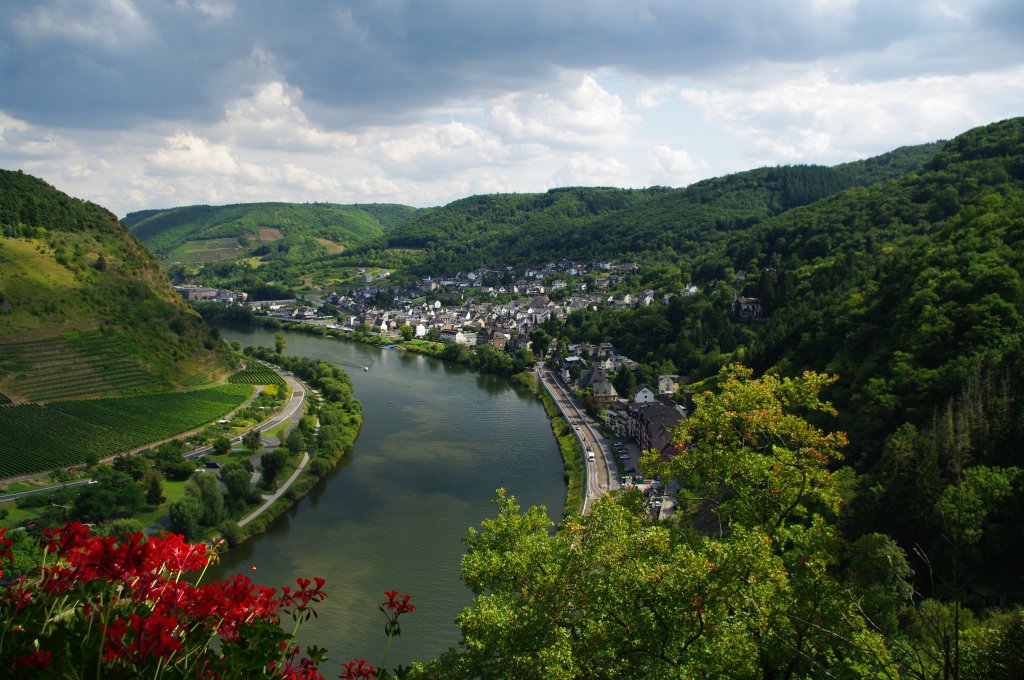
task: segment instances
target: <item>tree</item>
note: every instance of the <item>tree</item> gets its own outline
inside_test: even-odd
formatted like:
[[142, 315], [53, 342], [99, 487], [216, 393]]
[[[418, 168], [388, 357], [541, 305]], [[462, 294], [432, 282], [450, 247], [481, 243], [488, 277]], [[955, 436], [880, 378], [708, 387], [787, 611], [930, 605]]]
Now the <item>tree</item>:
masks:
[[165, 498], [163, 491], [163, 479], [161, 474], [156, 470], [151, 469], [146, 472], [142, 479], [142, 483], [143, 487], [146, 491], [146, 503], [152, 506], [156, 506], [164, 502]]
[[242, 442], [243, 446], [252, 454], [255, 454], [262, 446], [262, 442], [260, 430], [258, 428], [250, 431], [243, 435]]
[[220, 471], [220, 477], [225, 487], [224, 492], [225, 500], [228, 506], [236, 510], [244, 506], [251, 496], [251, 473], [239, 463], [230, 462], [223, 465]]
[[169, 506], [168, 511], [170, 521], [171, 531], [184, 535], [187, 539], [197, 536], [203, 511], [202, 502], [194, 496], [187, 495]]
[[214, 474], [202, 473], [194, 475], [186, 484], [185, 490], [187, 495], [191, 495], [199, 500], [201, 505], [201, 511], [199, 521], [202, 525], [212, 527], [222, 521], [225, 515], [224, 498], [218, 486], [218, 482]]
[[636, 379], [634, 373], [623, 365], [616, 374], [613, 380], [613, 385], [617, 393], [623, 398], [628, 400], [632, 398], [636, 389]]
[[278, 450], [265, 452], [261, 457], [261, 466], [263, 474], [263, 482], [269, 487], [271, 487], [279, 474], [283, 469], [287, 461], [287, 456], [284, 451]]
[[291, 430], [285, 438], [283, 443], [291, 454], [296, 454], [303, 452], [306, 448], [306, 440], [301, 429], [297, 427]]
[[412, 326], [407, 323], [403, 323], [399, 328], [399, 331], [404, 341], [412, 340], [415, 336], [415, 331]]
[[734, 365], [719, 374], [720, 393], [697, 396], [698, 412], [681, 426], [675, 441], [685, 452], [665, 464], [653, 453], [644, 458], [645, 467], [663, 477], [689, 480], [694, 492], [707, 498], [705, 513], [718, 521], [701, 520], [701, 530], [651, 524], [640, 492], [629, 492], [596, 501], [589, 516], [567, 518], [555, 534], [542, 507], [522, 512], [501, 492], [498, 497], [499, 515], [468, 534], [462, 576], [476, 597], [457, 619], [463, 635], [461, 650], [451, 650], [425, 669], [425, 677], [453, 678], [714, 677], [783, 677], [872, 676], [886, 671], [893, 662], [880, 634], [872, 630], [838, 574], [842, 542], [834, 526], [839, 495], [829, 467], [845, 437], [814, 428], [804, 416], [832, 411], [817, 395], [833, 379], [809, 373], [797, 379], [752, 378], [749, 370]]
[[231, 449], [231, 443], [229, 438], [223, 435], [216, 438], [212, 441], [211, 445], [217, 455], [223, 455], [228, 453]]
[[128, 475], [106, 466], [98, 466], [96, 470], [96, 483], [86, 486], [75, 499], [71, 512], [72, 516], [85, 521], [96, 522], [109, 518], [129, 516], [145, 506], [145, 494], [141, 486]]
[[536, 328], [530, 332], [529, 336], [531, 341], [531, 347], [535, 355], [541, 357], [545, 356], [552, 340], [551, 335], [541, 328]]
[[277, 354], [283, 354], [283, 353], [287, 346], [285, 335], [279, 331], [274, 335], [275, 350]]
[[136, 455], [131, 456], [127, 455], [120, 455], [115, 458], [112, 466], [114, 469], [127, 474], [136, 481], [141, 480], [150, 466], [147, 461], [143, 457]]

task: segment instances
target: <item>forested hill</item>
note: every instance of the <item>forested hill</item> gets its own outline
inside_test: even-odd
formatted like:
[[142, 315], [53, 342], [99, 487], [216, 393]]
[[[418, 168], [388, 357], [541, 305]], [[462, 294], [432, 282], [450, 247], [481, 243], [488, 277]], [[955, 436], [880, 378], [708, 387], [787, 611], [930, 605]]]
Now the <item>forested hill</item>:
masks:
[[346, 248], [366, 243], [422, 212], [408, 206], [388, 204], [343, 205], [324, 203], [301, 204], [279, 203], [253, 203], [221, 206], [202, 205], [159, 210], [146, 210], [128, 214], [121, 221], [164, 261], [196, 262], [265, 255], [288, 256], [293, 260], [341, 251]]
[[684, 189], [652, 188], [640, 190], [605, 188], [568, 188], [551, 190], [542, 194], [504, 194], [477, 196], [460, 200], [411, 220], [384, 235], [384, 247], [426, 249], [423, 268], [457, 270], [503, 263], [532, 263], [568, 258], [589, 260], [609, 258], [620, 259], [651, 255], [669, 261], [677, 255], [704, 252], [733, 233], [794, 207], [810, 203], [845, 189], [893, 179], [923, 165], [942, 145], [936, 143], [898, 149], [879, 157], [833, 167], [815, 166], [788, 166], [753, 170], [700, 182]]
[[[797, 375], [807, 369], [839, 375], [828, 396], [839, 412], [825, 424], [849, 434], [846, 460], [860, 474], [845, 520], [854, 535], [878, 530], [896, 537], [909, 555], [918, 545], [932, 556], [944, 554], [942, 518], [935, 513], [940, 498], [962, 488], [977, 504], [980, 539], [962, 552], [976, 588], [1024, 599], [1024, 584], [1015, 565], [1024, 557], [1016, 523], [1024, 504], [1024, 479], [992, 470], [1024, 466], [1020, 443], [1024, 438], [1024, 358], [1024, 117], [974, 129], [952, 140], [920, 169], [892, 182], [843, 191], [813, 204], [789, 210], [731, 236], [696, 260], [682, 263], [702, 293], [675, 297], [670, 303], [622, 311], [604, 310], [575, 313], [555, 332], [571, 340], [610, 341], [625, 354], [643, 361], [646, 374], [637, 376], [637, 385], [658, 372], [680, 372], [698, 379], [714, 375], [720, 365], [738, 360], [761, 372]], [[737, 314], [737, 296], [758, 297], [765, 308], [762, 320]], [[948, 572], [936, 571], [935, 578], [952, 578]]]
[[111, 213], [96, 205], [66, 196], [36, 177], [0, 169], [0, 393], [14, 400], [47, 400], [69, 396], [160, 390], [215, 380], [230, 368], [219, 341], [174, 291], [158, 263]]

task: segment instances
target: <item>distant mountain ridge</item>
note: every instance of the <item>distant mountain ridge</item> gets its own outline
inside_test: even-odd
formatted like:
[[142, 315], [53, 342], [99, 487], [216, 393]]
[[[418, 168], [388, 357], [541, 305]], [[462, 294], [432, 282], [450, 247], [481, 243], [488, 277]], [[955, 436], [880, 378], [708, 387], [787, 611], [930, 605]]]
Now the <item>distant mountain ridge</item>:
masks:
[[157, 261], [113, 214], [96, 205], [67, 196], [41, 180], [21, 172], [0, 169], [0, 392], [13, 400], [49, 400], [73, 396], [88, 396], [171, 389], [215, 381], [231, 368], [221, 343], [174, 291]]
[[275, 254], [309, 257], [336, 252], [369, 242], [419, 213], [418, 209], [396, 204], [371, 204], [343, 205], [327, 203], [250, 203], [219, 206], [202, 205], [132, 212], [121, 220], [148, 248], [164, 261], [198, 262]]
[[698, 182], [686, 188], [623, 189], [584, 187], [558, 188], [542, 194], [494, 194], [465, 198], [412, 219], [383, 235], [371, 248], [417, 248], [425, 250], [421, 270], [438, 269], [453, 271], [504, 262], [522, 263], [561, 259], [631, 258], [659, 252], [666, 256], [699, 251], [726, 240], [730, 234], [794, 207], [809, 204], [848, 188], [865, 186], [894, 179], [923, 166], [942, 147], [943, 141], [901, 148], [873, 158], [830, 167], [801, 165], [761, 168]]

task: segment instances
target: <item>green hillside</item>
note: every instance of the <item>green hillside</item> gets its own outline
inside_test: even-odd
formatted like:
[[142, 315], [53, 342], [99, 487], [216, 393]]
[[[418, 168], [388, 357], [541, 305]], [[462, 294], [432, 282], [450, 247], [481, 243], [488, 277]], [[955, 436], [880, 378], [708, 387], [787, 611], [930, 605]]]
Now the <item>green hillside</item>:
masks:
[[354, 205], [319, 204], [254, 203], [222, 206], [195, 206], [158, 210], [147, 210], [128, 214], [122, 221], [153, 252], [165, 262], [191, 263], [249, 257], [298, 259], [342, 251], [346, 248], [366, 243], [413, 216], [418, 210], [407, 206], [384, 204]]
[[[1024, 437], [1024, 362], [1020, 355], [1024, 329], [1024, 117], [972, 130], [952, 140], [920, 169], [892, 182], [843, 191], [813, 204], [789, 210], [731, 236], [688, 264], [702, 293], [643, 308], [579, 312], [549, 331], [572, 340], [609, 340], [625, 354], [643, 361], [636, 384], [660, 372], [679, 372], [698, 378], [711, 378], [722, 364], [739, 360], [758, 371], [795, 376], [808, 369], [839, 375], [827, 394], [839, 414], [822, 422], [849, 435], [845, 459], [859, 476], [849, 490], [846, 522], [852, 535], [880, 530], [896, 538], [910, 555], [917, 545], [934, 559], [948, 551], [936, 503], [956, 490], [965, 474], [981, 481], [990, 468], [1023, 467], [1019, 443]], [[960, 554], [974, 575], [973, 594], [996, 592], [1024, 600], [1024, 585], [1013, 565], [1024, 559], [1015, 522], [1024, 501], [1024, 484], [1017, 482], [1000, 491], [979, 487], [970, 491], [985, 535]], [[736, 313], [736, 296], [758, 297], [765, 307], [763, 320], [745, 320]], [[953, 578], [944, 567], [934, 566], [936, 579]]]
[[558, 188], [543, 194], [500, 194], [465, 198], [411, 220], [386, 234], [382, 241], [387, 248], [415, 248], [425, 250], [421, 270], [448, 271], [506, 263], [535, 263], [563, 258], [588, 259], [627, 259], [647, 255], [667, 260], [704, 251], [734, 233], [791, 208], [813, 202], [847, 188], [867, 185], [896, 178], [926, 163], [941, 146], [941, 142], [899, 149], [875, 158], [837, 166], [792, 166], [758, 169], [700, 182], [684, 189], [657, 187], [641, 190], [602, 188]]
[[3, 169], [0, 173], [0, 353], [0, 392], [15, 401], [60, 399], [65, 397], [152, 391], [205, 383], [222, 377], [230, 367], [218, 341], [173, 290], [157, 262], [111, 213], [93, 204], [66, 196], [35, 177]]

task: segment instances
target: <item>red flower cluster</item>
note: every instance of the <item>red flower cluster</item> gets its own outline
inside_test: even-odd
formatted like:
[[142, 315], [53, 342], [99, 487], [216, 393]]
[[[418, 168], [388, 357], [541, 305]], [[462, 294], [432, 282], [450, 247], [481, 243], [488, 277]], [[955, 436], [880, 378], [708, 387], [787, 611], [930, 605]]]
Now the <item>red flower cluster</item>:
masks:
[[339, 677], [345, 680], [376, 680], [374, 673], [374, 666], [368, 665], [364, 659], [356, 659], [346, 664], [341, 665], [343, 672]]
[[[316, 615], [312, 605], [325, 600], [324, 579], [297, 579], [298, 591], [283, 587], [281, 596], [241, 575], [202, 586], [193, 585], [181, 576], [205, 568], [211, 557], [205, 545], [190, 545], [175, 533], [147, 539], [138, 533], [120, 538], [93, 536], [85, 525], [75, 522], [45, 533], [43, 544], [45, 558], [37, 576], [21, 578], [0, 590], [0, 658], [10, 659], [14, 672], [33, 677], [103, 676], [102, 664], [111, 675], [152, 674], [155, 669], [166, 676], [253, 677], [248, 669], [238, 669], [237, 660], [244, 659], [252, 668], [271, 669], [272, 677], [321, 678], [314, 659], [295, 660], [299, 650], [278, 626], [281, 612], [291, 613], [297, 622]], [[0, 565], [12, 561], [11, 542], [0, 528]], [[52, 653], [69, 648], [95, 651], [95, 656]], [[262, 644], [270, 638], [277, 644]]]
[[379, 605], [380, 611], [384, 613], [387, 618], [385, 626], [385, 632], [388, 637], [396, 636], [400, 635], [400, 628], [398, 620], [401, 614], [414, 612], [415, 606], [408, 604], [411, 596], [405, 593], [399, 600], [398, 591], [393, 590], [383, 592], [389, 598]]

